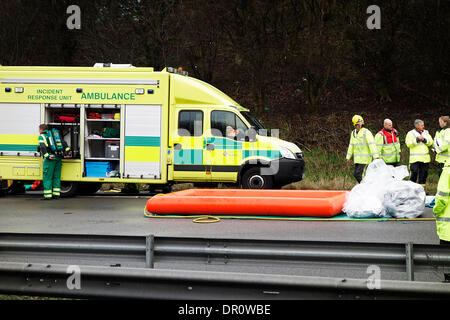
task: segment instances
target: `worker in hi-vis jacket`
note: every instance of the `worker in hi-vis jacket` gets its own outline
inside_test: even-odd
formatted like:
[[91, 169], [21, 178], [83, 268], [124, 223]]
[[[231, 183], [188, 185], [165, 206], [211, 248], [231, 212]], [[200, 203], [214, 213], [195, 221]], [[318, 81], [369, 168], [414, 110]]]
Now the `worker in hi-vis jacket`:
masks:
[[380, 156], [386, 164], [396, 166], [400, 165], [400, 155], [401, 151], [400, 142], [397, 130], [393, 126], [393, 122], [389, 119], [385, 119], [383, 124], [383, 128], [375, 136], [375, 140], [378, 152], [380, 153]]
[[[62, 163], [61, 154], [57, 154], [54, 140], [46, 124], [41, 124], [39, 127], [39, 145], [41, 154], [44, 158], [43, 173], [43, 177], [44, 197], [42, 200], [60, 199], [61, 173]], [[65, 151], [69, 152], [70, 150], [65, 142], [62, 141]]]
[[439, 168], [439, 176], [441, 175], [445, 162], [450, 160], [450, 116], [440, 116], [439, 121], [440, 129], [438, 129], [435, 135], [434, 142], [434, 148], [436, 152], [436, 162], [438, 162]]
[[409, 163], [410, 165], [410, 180], [416, 183], [420, 184], [425, 188], [428, 174], [429, 166], [430, 161], [431, 161], [429, 149], [433, 144], [433, 139], [427, 130], [424, 129], [424, 122], [418, 118], [414, 123], [415, 128], [407, 133], [406, 137], [405, 142], [410, 151]]
[[363, 127], [364, 123], [363, 119], [360, 115], [356, 115], [352, 118], [352, 122], [355, 128], [352, 132], [346, 158], [349, 163], [353, 156], [354, 168], [354, 175], [359, 184], [362, 181], [367, 165], [371, 163], [374, 159], [379, 159], [379, 154], [377, 150], [374, 138], [371, 132], [367, 129]]
[[434, 214], [436, 218], [437, 232], [441, 244], [450, 245], [450, 160], [446, 160], [438, 183], [436, 196], [435, 197], [435, 205], [433, 209]]

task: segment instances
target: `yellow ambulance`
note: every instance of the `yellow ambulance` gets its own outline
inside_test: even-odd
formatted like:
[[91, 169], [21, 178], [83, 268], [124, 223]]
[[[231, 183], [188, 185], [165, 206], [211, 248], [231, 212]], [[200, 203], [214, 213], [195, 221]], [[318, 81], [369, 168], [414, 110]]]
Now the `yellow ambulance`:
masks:
[[269, 135], [258, 120], [245, 108], [211, 85], [189, 76], [185, 71], [169, 67], [157, 73], [153, 68], [148, 68], [100, 63], [90, 67], [14, 67], [0, 66], [0, 180], [29, 181], [42, 180], [43, 161], [38, 150], [38, 125], [44, 122], [50, 128], [56, 128], [72, 150], [71, 158], [63, 159], [61, 179], [63, 196], [70, 196], [80, 192], [96, 192], [103, 183], [143, 183], [153, 185], [165, 186], [180, 182], [209, 183], [223, 182], [255, 189], [277, 188], [304, 178], [305, 166], [301, 150], [294, 144]]

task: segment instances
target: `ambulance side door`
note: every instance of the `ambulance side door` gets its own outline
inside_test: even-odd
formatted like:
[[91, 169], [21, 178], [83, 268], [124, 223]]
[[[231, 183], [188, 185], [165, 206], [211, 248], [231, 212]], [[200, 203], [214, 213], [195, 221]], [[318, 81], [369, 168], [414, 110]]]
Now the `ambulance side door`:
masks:
[[[209, 130], [206, 139], [206, 157], [210, 159], [212, 171], [212, 181], [223, 181], [236, 182], [242, 159], [245, 140], [245, 134], [248, 128], [238, 115], [228, 110], [212, 110], [210, 114], [210, 122], [211, 130]], [[227, 130], [230, 126], [234, 130], [232, 135], [227, 135]]]
[[205, 113], [202, 109], [178, 107], [175, 111], [175, 117], [176, 129], [171, 132], [173, 156], [173, 179], [176, 181], [210, 181], [211, 177], [211, 173], [206, 163], [204, 156], [204, 134], [206, 130], [205, 125]]

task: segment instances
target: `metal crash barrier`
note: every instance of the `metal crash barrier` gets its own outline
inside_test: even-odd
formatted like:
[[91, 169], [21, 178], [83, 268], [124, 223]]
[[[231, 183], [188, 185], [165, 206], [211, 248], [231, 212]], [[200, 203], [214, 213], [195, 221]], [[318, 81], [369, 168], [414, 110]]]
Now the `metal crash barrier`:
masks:
[[[337, 242], [189, 238], [142, 236], [78, 235], [0, 233], [0, 292], [6, 293], [90, 297], [123, 297], [175, 299], [187, 298], [196, 299], [208, 298], [257, 299], [353, 298], [423, 298], [450, 297], [450, 284], [443, 282], [446, 272], [450, 273], [450, 248], [434, 245], [377, 243]], [[67, 266], [79, 266], [83, 286], [81, 290], [69, 290], [66, 285]], [[375, 265], [381, 269], [381, 279], [377, 288], [370, 290], [367, 268]], [[325, 276], [330, 269], [339, 277]]]

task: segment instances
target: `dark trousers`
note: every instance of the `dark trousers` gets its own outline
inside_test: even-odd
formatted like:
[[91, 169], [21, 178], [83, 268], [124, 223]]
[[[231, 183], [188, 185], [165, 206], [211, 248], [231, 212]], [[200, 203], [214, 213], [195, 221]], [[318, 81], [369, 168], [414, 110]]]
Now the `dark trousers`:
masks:
[[446, 246], [450, 246], [450, 242], [449, 241], [441, 240], [440, 241], [440, 245]]
[[358, 182], [359, 183], [361, 182], [365, 173], [365, 170], [367, 166], [367, 164], [355, 164], [354, 169], [354, 176]]
[[412, 181], [419, 184], [424, 185], [426, 184], [427, 177], [428, 175], [429, 163], [417, 162], [410, 164], [410, 181]]
[[438, 169], [439, 167], [438, 173], [438, 177], [440, 177], [443, 171], [444, 165], [446, 163], [438, 163]]

